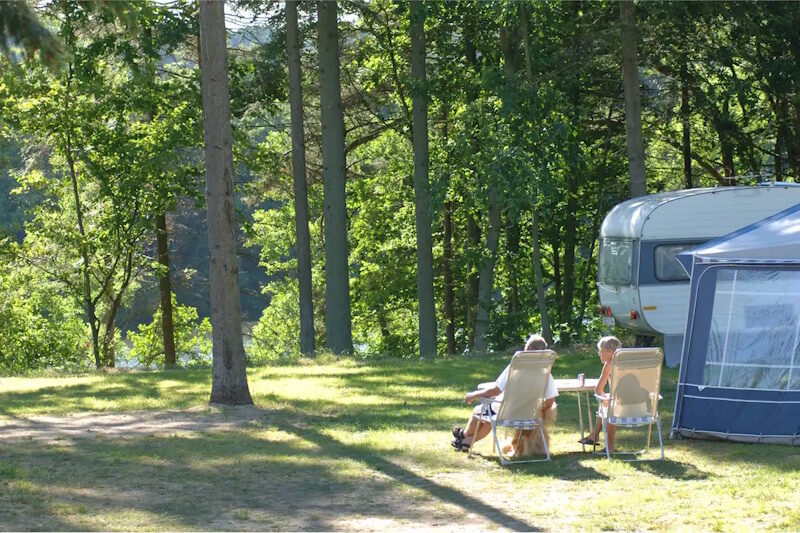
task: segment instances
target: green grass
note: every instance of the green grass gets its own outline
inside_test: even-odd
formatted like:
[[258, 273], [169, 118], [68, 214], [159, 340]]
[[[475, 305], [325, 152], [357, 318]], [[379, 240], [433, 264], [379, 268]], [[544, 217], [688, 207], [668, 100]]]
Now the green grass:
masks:
[[[493, 379], [508, 361], [505, 357], [426, 362], [394, 360], [363, 363], [348, 360], [249, 370], [250, 387], [261, 415], [239, 430], [123, 437], [98, 436], [52, 442], [4, 441], [0, 424], [0, 529], [160, 530], [215, 529], [374, 529], [420, 527], [542, 529], [682, 529], [727, 530], [738, 528], [795, 530], [800, 528], [800, 451], [791, 447], [666, 440], [667, 461], [646, 463], [611, 462], [579, 452], [576, 396], [566, 393], [559, 397], [559, 420], [553, 432], [553, 461], [501, 469], [486, 440], [473, 460], [449, 447], [451, 425], [463, 422], [470, 410], [460, 400], [476, 383]], [[7, 420], [45, 414], [68, 415], [75, 412], [186, 409], [206, 404], [210, 386], [209, 371], [194, 370], [34, 378], [0, 378], [0, 417]], [[594, 376], [600, 371], [596, 356], [573, 353], [559, 357], [553, 370], [555, 377]], [[668, 434], [674, 399], [676, 371], [664, 372], [661, 408], [664, 435]], [[620, 446], [641, 444], [644, 432], [620, 431]]]

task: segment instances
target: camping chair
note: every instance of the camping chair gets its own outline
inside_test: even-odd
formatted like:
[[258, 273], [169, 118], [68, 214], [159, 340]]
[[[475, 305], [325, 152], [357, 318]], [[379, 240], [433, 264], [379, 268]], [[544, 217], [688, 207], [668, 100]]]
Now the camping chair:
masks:
[[[550, 350], [522, 351], [516, 353], [511, 360], [508, 379], [502, 399], [497, 407], [498, 400], [493, 398], [478, 398], [483, 405], [476, 429], [476, 434], [483, 423], [491, 424], [493, 435], [493, 451], [496, 446], [502, 465], [546, 461], [551, 459], [544, 434], [541, 410], [548, 383], [550, 373], [556, 354]], [[545, 450], [546, 459], [512, 460], [504, 456], [497, 432], [498, 427], [512, 428], [516, 430], [531, 429], [539, 429]], [[492, 405], [494, 401], [496, 414], [492, 414]], [[472, 444], [469, 450], [470, 457], [472, 452]]]
[[661, 397], [659, 393], [663, 352], [656, 348], [631, 348], [617, 350], [612, 357], [608, 395], [595, 395], [600, 405], [597, 416], [601, 418], [604, 435], [606, 457], [611, 460], [611, 454], [608, 449], [608, 440], [607, 429], [609, 423], [620, 427], [631, 428], [648, 426], [647, 446], [642, 450], [633, 452], [615, 452], [614, 455], [634, 455], [629, 461], [636, 461], [638, 456], [649, 451], [653, 423], [657, 426], [662, 461], [665, 457], [659, 417], [657, 411], [658, 401]]

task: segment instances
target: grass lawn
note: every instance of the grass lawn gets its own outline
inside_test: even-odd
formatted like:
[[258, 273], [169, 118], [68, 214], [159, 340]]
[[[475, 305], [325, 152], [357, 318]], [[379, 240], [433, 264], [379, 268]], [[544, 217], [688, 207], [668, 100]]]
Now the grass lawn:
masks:
[[[500, 468], [488, 439], [478, 447], [483, 454], [472, 459], [449, 448], [451, 426], [465, 420], [470, 410], [460, 400], [478, 382], [494, 379], [508, 361], [503, 357], [426, 362], [393, 360], [367, 363], [348, 361], [251, 369], [248, 374], [257, 411], [206, 408], [211, 376], [208, 370], [150, 372], [39, 378], [0, 378], [0, 529], [154, 530], [221, 529], [367, 529], [439, 527], [445, 529], [674, 529], [731, 530], [735, 528], [800, 530], [800, 450], [791, 447], [665, 440], [667, 461], [646, 463], [611, 462], [579, 452], [576, 396], [567, 392], [559, 397], [559, 420], [553, 432], [552, 462]], [[166, 410], [183, 410], [181, 420], [198, 422], [210, 417], [243, 421], [225, 430], [179, 431], [163, 420], [163, 431], [112, 435], [99, 428], [80, 437], [10, 438], [6, 428], [20, 421], [41, 426], [86, 411], [112, 413], [144, 410], [145, 417]], [[600, 365], [595, 355], [573, 353], [559, 357], [553, 371], [555, 377], [596, 376]], [[661, 408], [664, 436], [668, 435], [674, 399], [676, 371], [665, 371]], [[619, 447], [641, 445], [646, 431], [620, 430]]]

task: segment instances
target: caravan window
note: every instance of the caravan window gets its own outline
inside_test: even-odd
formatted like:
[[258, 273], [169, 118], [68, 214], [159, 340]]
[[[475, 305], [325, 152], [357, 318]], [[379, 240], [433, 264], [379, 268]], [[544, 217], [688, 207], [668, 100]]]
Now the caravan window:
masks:
[[678, 261], [676, 255], [686, 250], [697, 246], [697, 243], [681, 243], [677, 244], [665, 244], [656, 246], [654, 250], [654, 267], [656, 279], [660, 281], [689, 281], [689, 276]]
[[800, 274], [799, 270], [734, 269], [725, 268], [718, 271], [711, 321], [711, 325], [704, 377], [704, 385], [745, 389], [800, 390]]
[[599, 263], [598, 280], [604, 283], [616, 285], [629, 285], [631, 281], [633, 246], [633, 242], [627, 239], [609, 238], [602, 238], [599, 257]]

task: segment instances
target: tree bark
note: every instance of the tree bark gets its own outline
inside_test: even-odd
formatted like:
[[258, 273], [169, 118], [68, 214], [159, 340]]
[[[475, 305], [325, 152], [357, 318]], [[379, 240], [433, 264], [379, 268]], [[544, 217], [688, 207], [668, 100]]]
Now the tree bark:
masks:
[[[537, 294], [537, 299], [542, 327], [542, 334], [549, 345], [552, 345], [552, 333], [546, 304], [542, 270], [541, 245], [540, 246], [538, 209], [535, 201], [532, 207], [531, 228], [535, 282]], [[521, 5], [521, 25], [526, 66], [526, 76], [531, 92], [534, 88], [533, 84], [532, 59], [530, 49], [530, 37], [526, 5], [523, 1]]]
[[724, 175], [727, 177], [732, 177], [736, 175], [734, 159], [734, 148], [733, 141], [731, 137], [731, 120], [729, 114], [729, 103], [726, 98], [723, 103], [723, 109], [721, 115], [715, 120], [715, 124], [717, 131], [720, 143]]
[[497, 186], [494, 182], [490, 182], [488, 186], [489, 207], [488, 211], [489, 225], [486, 237], [485, 249], [489, 256], [483, 258], [479, 276], [478, 293], [478, 305], [477, 305], [473, 346], [477, 352], [485, 352], [489, 349], [487, 339], [489, 316], [492, 304], [493, 277], [502, 221]]
[[[444, 206], [443, 229], [443, 265], [444, 287], [444, 310], [446, 322], [446, 348], [448, 356], [456, 354], [455, 328], [455, 317], [452, 263], [453, 257], [453, 248], [452, 244], [453, 230], [452, 221], [453, 201], [447, 201]], [[444, 146], [447, 146], [449, 130], [448, 125], [448, 106], [443, 104], [443, 128]]]
[[[480, 261], [471, 259], [468, 265], [466, 299], [466, 318], [468, 334], [468, 347], [471, 351], [474, 347], [476, 320], [478, 303], [479, 283]], [[466, 221], [468, 238], [467, 245], [473, 250], [480, 250], [482, 245], [480, 228], [475, 218], [471, 213], [467, 213]]]
[[682, 59], [681, 72], [681, 108], [682, 130], [682, 147], [685, 187], [688, 189], [693, 188], [691, 144], [690, 108], [689, 97], [689, 86], [687, 62], [685, 55]]
[[327, 348], [336, 353], [353, 353], [350, 302], [348, 254], [343, 111], [341, 101], [337, 14], [337, 5], [335, 1], [319, 1], [317, 5], [318, 11], [318, 25], [321, 117], [322, 121], [322, 150], [324, 201], [326, 272], [326, 314]]
[[422, 1], [410, 2], [411, 79], [413, 84], [412, 101], [412, 139], [414, 158], [414, 185], [417, 255], [417, 273], [419, 336], [420, 357], [433, 359], [437, 350], [437, 328], [434, 297], [432, 245], [429, 188], [429, 168], [428, 111], [426, 76], [426, 58], [424, 24], [425, 20], [425, 7]]
[[305, 152], [304, 112], [302, 101], [302, 88], [300, 54], [300, 42], [298, 26], [298, 10], [299, 0], [287, 0], [285, 6], [287, 22], [287, 47], [291, 120], [292, 158], [296, 236], [297, 241], [300, 327], [300, 352], [307, 356], [313, 356], [315, 352], [315, 339], [313, 305], [308, 199]]
[[169, 255], [168, 248], [168, 236], [165, 213], [161, 212], [156, 215], [156, 230], [158, 261], [162, 270], [159, 280], [161, 311], [161, 318], [163, 345], [165, 356], [165, 366], [170, 369], [176, 366], [176, 355], [174, 339], [174, 329]]
[[227, 66], [227, 40], [224, 17], [224, 3], [220, 1], [202, 0], [200, 4], [199, 20], [202, 62], [201, 77], [206, 169], [206, 190], [210, 259], [210, 286], [213, 353], [211, 403], [236, 404], [253, 404], [247, 380], [241, 321], [241, 314], [235, 234], [234, 207], [233, 203], [234, 183], [230, 102]]
[[637, 61], [637, 29], [633, 1], [623, 0], [619, 2], [622, 31], [622, 62], [625, 108], [626, 135], [629, 160], [630, 188], [630, 196], [634, 197], [646, 195], [645, 158], [643, 144], [640, 94]]
[[578, 185], [576, 176], [579, 174], [575, 168], [567, 178], [567, 196], [566, 211], [564, 221], [564, 238], [563, 275], [563, 289], [560, 310], [560, 323], [567, 327], [562, 327], [560, 333], [560, 344], [567, 347], [571, 342], [570, 333], [573, 329], [573, 304], [575, 284], [575, 251], [578, 230], [577, 221], [578, 202], [577, 201]]
[[448, 201], [445, 205], [444, 220], [444, 241], [443, 245], [444, 281], [444, 309], [446, 321], [446, 336], [447, 354], [452, 355], [456, 354], [455, 326], [454, 295], [453, 285], [452, 262], [452, 202]]
[[537, 205], [532, 206], [531, 226], [532, 248], [537, 298], [542, 328], [542, 335], [550, 346], [553, 341], [549, 317], [547, 309], [543, 279], [540, 237], [539, 227], [538, 212]]

